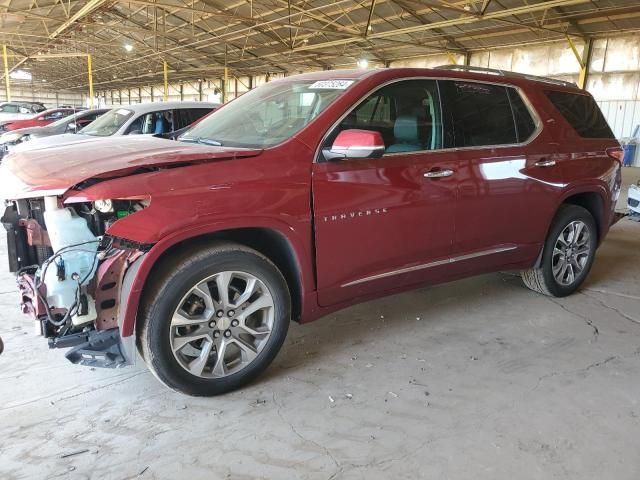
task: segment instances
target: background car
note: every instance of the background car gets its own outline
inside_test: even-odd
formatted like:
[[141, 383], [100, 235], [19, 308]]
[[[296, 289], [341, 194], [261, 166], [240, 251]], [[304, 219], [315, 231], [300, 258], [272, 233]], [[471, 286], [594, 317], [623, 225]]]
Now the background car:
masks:
[[42, 103], [36, 102], [4, 102], [0, 104], [0, 123], [10, 120], [24, 119], [29, 118], [41, 112], [46, 110], [46, 108]]
[[204, 102], [156, 102], [131, 105], [112, 109], [90, 124], [78, 131], [78, 134], [68, 133], [24, 142], [16, 146], [12, 151], [22, 151], [58, 145], [80, 142], [94, 141], [99, 138], [127, 135], [155, 135], [162, 136], [185, 128], [209, 113], [219, 108], [219, 104]]
[[9, 131], [30, 127], [45, 126], [55, 121], [73, 114], [77, 112], [77, 109], [69, 108], [56, 108], [43, 111], [29, 118], [10, 120], [5, 122], [0, 125], [0, 132]]
[[17, 145], [24, 142], [36, 139], [67, 133], [75, 133], [95, 120], [102, 115], [111, 109], [95, 109], [93, 110], [85, 110], [72, 115], [68, 116], [42, 127], [35, 127], [23, 128], [7, 132], [0, 136], [0, 160], [13, 148]]

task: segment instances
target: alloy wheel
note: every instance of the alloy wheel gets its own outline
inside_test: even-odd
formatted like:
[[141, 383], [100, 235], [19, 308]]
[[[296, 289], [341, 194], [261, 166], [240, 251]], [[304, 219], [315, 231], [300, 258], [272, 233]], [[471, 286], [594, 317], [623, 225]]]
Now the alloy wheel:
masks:
[[555, 280], [560, 284], [566, 286], [573, 284], [584, 270], [588, 263], [591, 253], [590, 233], [589, 228], [585, 223], [579, 220], [576, 220], [571, 222], [562, 230], [555, 243], [552, 258], [552, 269]]
[[224, 271], [204, 279], [192, 287], [179, 303], [171, 319], [170, 332], [170, 343], [173, 354], [181, 367], [195, 376], [206, 378], [221, 378], [236, 373], [251, 364], [265, 346], [271, 333], [274, 322], [274, 301], [269, 290], [261, 280], [249, 273], [237, 271]]

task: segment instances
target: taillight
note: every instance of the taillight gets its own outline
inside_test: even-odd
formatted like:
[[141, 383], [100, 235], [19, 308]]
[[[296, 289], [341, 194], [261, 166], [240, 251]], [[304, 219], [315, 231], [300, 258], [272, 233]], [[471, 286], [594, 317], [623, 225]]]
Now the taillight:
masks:
[[612, 147], [605, 150], [608, 156], [617, 160], [622, 164], [624, 159], [624, 150], [620, 147]]

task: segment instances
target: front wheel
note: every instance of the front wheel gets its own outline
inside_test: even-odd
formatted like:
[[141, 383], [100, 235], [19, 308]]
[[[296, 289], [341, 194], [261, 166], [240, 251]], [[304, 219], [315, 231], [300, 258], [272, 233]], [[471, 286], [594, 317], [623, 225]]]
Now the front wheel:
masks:
[[566, 204], [561, 206], [554, 220], [544, 245], [540, 266], [521, 272], [522, 279], [527, 287], [537, 292], [552, 296], [561, 297], [569, 295], [577, 290], [585, 279], [592, 265], [597, 247], [597, 228], [592, 215], [585, 208], [575, 205]]
[[254, 378], [270, 364], [283, 344], [290, 319], [290, 297], [286, 282], [277, 267], [260, 253], [240, 245], [224, 244], [200, 249], [185, 257], [181, 257], [175, 264], [161, 269], [161, 277], [144, 304], [139, 335], [139, 345], [147, 365], [157, 378], [170, 388], [190, 395], [209, 396], [224, 393], [242, 386]]

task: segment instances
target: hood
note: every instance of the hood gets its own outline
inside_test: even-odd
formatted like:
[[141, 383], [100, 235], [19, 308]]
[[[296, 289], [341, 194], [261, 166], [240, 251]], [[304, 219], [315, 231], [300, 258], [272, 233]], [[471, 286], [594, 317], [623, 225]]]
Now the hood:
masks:
[[36, 196], [60, 195], [75, 185], [93, 178], [107, 178], [127, 175], [140, 168], [167, 168], [211, 161], [257, 156], [263, 151], [258, 149], [215, 147], [184, 143], [144, 136], [126, 137], [95, 139], [88, 144], [70, 144], [47, 148], [20, 152], [13, 152], [5, 158], [0, 166], [0, 196], [6, 199], [30, 198]]
[[[17, 129], [5, 133], [16, 134], [27, 135], [27, 134], [31, 135], [32, 134], [44, 137], [52, 134], [56, 129], [46, 126], [38, 126], [36, 127], [29, 127]], [[0, 138], [0, 144], [1, 142], [1, 136]]]
[[[103, 140], [109, 137], [99, 137], [70, 133], [66, 133], [60, 135], [41, 137], [43, 138], [36, 138], [28, 142], [22, 143], [15, 147], [15, 152], [21, 152], [39, 149], [49, 148], [53, 146], [58, 146]], [[38, 127], [41, 128], [48, 128], [46, 127]]]

